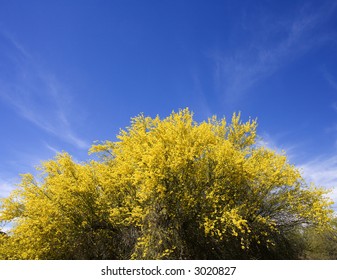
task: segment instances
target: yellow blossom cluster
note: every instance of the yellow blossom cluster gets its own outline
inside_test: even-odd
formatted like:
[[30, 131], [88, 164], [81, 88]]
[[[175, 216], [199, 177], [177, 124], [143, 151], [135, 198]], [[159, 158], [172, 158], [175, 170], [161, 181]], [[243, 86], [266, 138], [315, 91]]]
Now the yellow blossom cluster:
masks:
[[146, 117], [142, 115], [132, 119], [130, 127], [120, 132], [115, 142], [108, 141], [92, 146], [89, 152], [98, 154], [100, 159], [78, 164], [66, 153], [57, 155], [55, 159], [46, 162], [40, 167], [41, 177], [37, 180], [31, 175], [24, 175], [20, 186], [7, 198], [1, 201], [0, 222], [13, 222], [13, 228], [8, 235], [0, 237], [0, 259], [32, 259], [93, 258], [100, 259], [109, 258], [130, 259], [263, 258], [265, 253], [276, 248], [289, 230], [306, 225], [315, 225], [321, 228], [328, 225], [331, 218], [330, 201], [326, 198], [324, 189], [307, 186], [297, 169], [287, 161], [287, 156], [256, 145], [256, 133], [257, 123], [254, 119], [242, 124], [239, 114], [234, 114], [230, 122], [215, 117], [198, 124], [189, 110], [184, 109], [164, 119]]

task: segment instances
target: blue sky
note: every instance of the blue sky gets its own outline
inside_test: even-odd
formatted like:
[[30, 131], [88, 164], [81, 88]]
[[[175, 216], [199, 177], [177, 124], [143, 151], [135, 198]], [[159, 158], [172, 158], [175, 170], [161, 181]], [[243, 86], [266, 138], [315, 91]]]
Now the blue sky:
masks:
[[337, 200], [337, 3], [333, 1], [285, 1], [169, 0], [53, 1], [12, 1], [0, 0], [0, 196], [5, 197], [18, 181], [20, 173], [32, 172], [41, 161], [53, 158], [57, 151], [67, 151], [79, 161], [88, 160], [87, 150], [95, 140], [114, 140], [119, 129], [128, 126], [130, 118], [142, 112], [146, 115], [164, 117], [181, 108], [189, 107], [195, 114], [196, 120], [202, 121], [214, 114], [230, 118], [233, 112], [241, 111], [244, 121], [250, 117], [259, 119], [258, 133], [263, 138], [262, 143], [274, 149], [286, 151], [291, 162], [301, 169], [304, 177], [318, 185], [335, 188], [332, 197]]

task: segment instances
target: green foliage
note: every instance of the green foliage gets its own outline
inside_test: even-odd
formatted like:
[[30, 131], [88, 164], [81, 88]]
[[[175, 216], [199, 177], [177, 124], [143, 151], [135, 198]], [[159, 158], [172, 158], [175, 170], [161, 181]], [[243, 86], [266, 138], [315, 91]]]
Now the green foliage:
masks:
[[8, 236], [0, 237], [0, 259], [207, 259], [291, 259], [300, 257], [304, 249], [302, 231], [310, 226], [320, 233], [331, 229], [332, 211], [325, 190], [306, 185], [297, 169], [288, 163], [286, 156], [256, 145], [256, 121], [240, 122], [240, 115], [234, 114], [229, 125], [225, 119], [210, 118], [207, 122], [197, 123], [187, 108], [162, 120], [158, 116], [154, 119], [141, 115], [133, 119], [129, 128], [121, 131], [116, 142], [107, 141], [92, 147], [89, 153], [97, 153], [101, 160], [84, 163], [75, 163], [67, 153], [57, 155], [55, 159], [46, 162], [40, 167], [41, 177], [38, 181], [31, 175], [24, 175], [20, 187], [7, 198], [1, 201], [0, 222], [13, 222], [14, 226]]
[[303, 234], [306, 245], [303, 254], [303, 258], [307, 259], [311, 259], [318, 260], [316, 259], [327, 260], [337, 260], [337, 218], [335, 217], [332, 222], [332, 227], [324, 230], [325, 231], [318, 231], [314, 228], [310, 227], [306, 228]]

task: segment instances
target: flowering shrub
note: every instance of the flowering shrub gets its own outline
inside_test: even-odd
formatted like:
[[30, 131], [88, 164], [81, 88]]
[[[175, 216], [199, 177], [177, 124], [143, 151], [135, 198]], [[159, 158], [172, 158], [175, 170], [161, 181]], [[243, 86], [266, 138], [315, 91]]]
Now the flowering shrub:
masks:
[[75, 163], [67, 153], [58, 154], [55, 159], [45, 162], [40, 169], [41, 179], [28, 174], [23, 176], [21, 184], [9, 197], [2, 200], [0, 211], [0, 222], [13, 222], [13, 227], [7, 236], [0, 236], [0, 259], [208, 259], [297, 258], [296, 247], [292, 240], [291, 233], [310, 226], [322, 231], [328, 227], [332, 218], [331, 201], [325, 196], [326, 190], [307, 185], [296, 168], [288, 162], [286, 155], [278, 153], [256, 144], [256, 121], [241, 122], [239, 114], [234, 114], [229, 124], [223, 119], [213, 118], [198, 124], [189, 110], [184, 109], [164, 119], [146, 117], [142, 115], [132, 119], [131, 126], [121, 131], [116, 142], [107, 141], [93, 146], [89, 152], [99, 154], [99, 159], [84, 163]]

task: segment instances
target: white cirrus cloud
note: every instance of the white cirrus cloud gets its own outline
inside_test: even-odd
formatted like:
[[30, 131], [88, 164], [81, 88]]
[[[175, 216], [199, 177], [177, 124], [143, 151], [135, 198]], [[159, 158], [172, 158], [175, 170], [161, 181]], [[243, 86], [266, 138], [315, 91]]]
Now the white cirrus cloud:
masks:
[[4, 75], [0, 77], [0, 99], [11, 107], [20, 115], [25, 119], [47, 132], [66, 142], [71, 144], [80, 149], [87, 149], [89, 145], [87, 141], [78, 136], [74, 129], [71, 119], [74, 115], [72, 98], [70, 92], [48, 71], [42, 68], [28, 51], [7, 33], [1, 31], [0, 34], [2, 40], [6, 43], [2, 50], [2, 54], [0, 54], [0, 64], [3, 59], [3, 65], [6, 65], [7, 69], [0, 69]]
[[278, 153], [285, 153], [291, 164], [297, 161], [296, 168], [300, 171], [302, 176], [306, 182], [308, 184], [312, 183], [317, 186], [329, 189], [331, 192], [329, 195], [334, 202], [337, 207], [337, 155], [327, 156], [323, 156], [303, 161], [299, 159], [304, 157], [302, 156], [300, 151], [301, 143], [293, 144], [289, 145], [280, 144], [286, 134], [281, 134], [278, 136], [272, 136], [266, 132], [263, 132], [261, 138], [257, 140], [257, 145], [266, 147], [275, 151]]
[[18, 178], [4, 178], [4, 177], [0, 175], [0, 198], [7, 197], [10, 193], [11, 191], [15, 189], [17, 184], [18, 184]]
[[[213, 51], [210, 55], [214, 62], [214, 66], [215, 86], [217, 90], [227, 103], [235, 101], [241, 97], [251, 88], [259, 82], [270, 76], [278, 70], [297, 58], [305, 54], [312, 49], [327, 42], [331, 42], [335, 38], [331, 34], [318, 32], [316, 28], [323, 24], [335, 13], [337, 3], [331, 3], [320, 8], [309, 12], [307, 7], [300, 10], [296, 16], [291, 19], [285, 18], [278, 21], [272, 18], [268, 18], [261, 14], [259, 18], [251, 24], [250, 31], [254, 35], [249, 42], [245, 42], [243, 47], [239, 44], [233, 53], [226, 53], [221, 50]], [[242, 24], [248, 27], [249, 24]], [[274, 39], [268, 40], [269, 37]]]
[[337, 206], [337, 155], [332, 156], [324, 158], [320, 157], [302, 164], [298, 166], [301, 171], [304, 178], [309, 182], [311, 182], [318, 186], [325, 187], [332, 190], [330, 195]]

